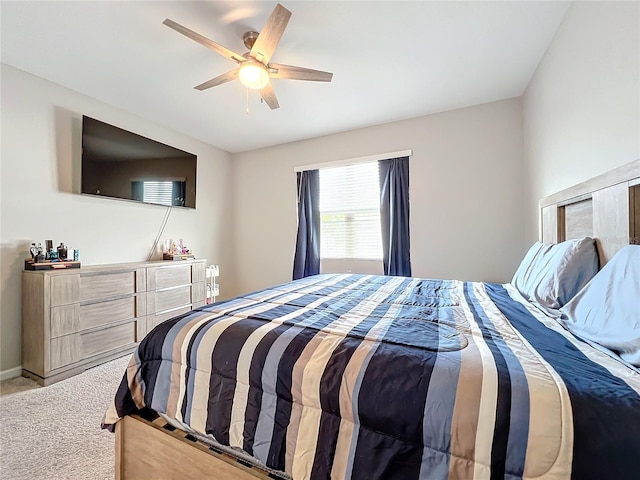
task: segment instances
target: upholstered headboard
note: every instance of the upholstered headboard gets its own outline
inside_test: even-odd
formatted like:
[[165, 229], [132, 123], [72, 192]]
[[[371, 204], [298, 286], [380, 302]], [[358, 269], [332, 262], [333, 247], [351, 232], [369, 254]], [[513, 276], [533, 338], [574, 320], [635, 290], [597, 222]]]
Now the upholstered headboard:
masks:
[[540, 200], [540, 241], [555, 243], [574, 238], [586, 236], [596, 238], [601, 267], [620, 249], [627, 244], [640, 244], [640, 158], [630, 163], [571, 187]]

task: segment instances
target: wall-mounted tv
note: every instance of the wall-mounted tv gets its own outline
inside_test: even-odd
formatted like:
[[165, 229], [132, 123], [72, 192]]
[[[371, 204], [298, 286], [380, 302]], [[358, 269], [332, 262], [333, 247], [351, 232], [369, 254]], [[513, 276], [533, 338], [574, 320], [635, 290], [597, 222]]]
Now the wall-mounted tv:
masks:
[[197, 156], [83, 115], [82, 128], [82, 158], [81, 193], [86, 194], [137, 201], [145, 203], [192, 208], [196, 208], [196, 174]]

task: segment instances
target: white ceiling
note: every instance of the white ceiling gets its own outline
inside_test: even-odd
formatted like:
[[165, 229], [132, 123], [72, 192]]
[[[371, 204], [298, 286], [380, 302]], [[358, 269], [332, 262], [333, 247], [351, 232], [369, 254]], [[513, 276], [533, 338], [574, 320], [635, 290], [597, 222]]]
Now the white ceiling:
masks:
[[522, 95], [569, 6], [569, 2], [539, 1], [470, 2], [388, 1], [281, 1], [293, 14], [272, 61], [334, 72], [332, 83], [272, 80], [281, 108], [272, 112], [254, 91], [249, 96], [250, 114], [246, 114], [246, 89], [237, 81], [200, 92], [192, 87], [234, 68], [235, 64], [161, 24], [167, 17], [239, 53], [245, 53], [241, 35], [247, 30], [260, 30], [277, 2], [269, 1], [101, 1], [49, 2], [21, 1], [1, 3], [1, 58], [3, 62], [231, 152], [238, 152]]

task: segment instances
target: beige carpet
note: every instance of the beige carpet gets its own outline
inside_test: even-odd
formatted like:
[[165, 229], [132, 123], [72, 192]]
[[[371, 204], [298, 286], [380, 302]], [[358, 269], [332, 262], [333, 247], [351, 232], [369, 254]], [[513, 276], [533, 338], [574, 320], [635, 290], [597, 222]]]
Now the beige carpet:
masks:
[[102, 480], [114, 478], [114, 435], [100, 428], [100, 422], [105, 411], [115, 394], [129, 359], [127, 356], [86, 371], [79, 375], [47, 387], [41, 387], [30, 380], [19, 378], [0, 383], [0, 476], [1, 480], [26, 479]]

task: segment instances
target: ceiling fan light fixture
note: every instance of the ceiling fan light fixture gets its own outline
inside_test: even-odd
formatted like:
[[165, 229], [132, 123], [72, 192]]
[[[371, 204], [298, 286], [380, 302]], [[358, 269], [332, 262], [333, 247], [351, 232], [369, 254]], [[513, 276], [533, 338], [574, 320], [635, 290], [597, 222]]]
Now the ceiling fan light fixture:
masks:
[[261, 63], [252, 61], [243, 63], [240, 68], [238, 74], [241, 83], [247, 87], [253, 89], [260, 90], [267, 86], [269, 82], [269, 74], [265, 66]]
[[259, 90], [261, 97], [272, 111], [280, 107], [273, 87], [270, 83], [270, 78], [302, 80], [310, 81], [331, 82], [333, 73], [295, 66], [271, 63], [271, 59], [288, 23], [292, 13], [281, 5], [277, 3], [261, 32], [249, 31], [243, 35], [244, 44], [250, 51], [242, 55], [237, 53], [167, 18], [163, 24], [181, 34], [197, 42], [224, 57], [235, 62], [238, 66], [234, 69], [194, 87], [200, 91], [238, 79], [247, 88]]

